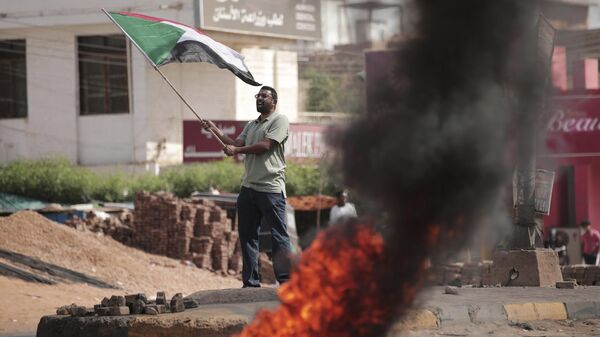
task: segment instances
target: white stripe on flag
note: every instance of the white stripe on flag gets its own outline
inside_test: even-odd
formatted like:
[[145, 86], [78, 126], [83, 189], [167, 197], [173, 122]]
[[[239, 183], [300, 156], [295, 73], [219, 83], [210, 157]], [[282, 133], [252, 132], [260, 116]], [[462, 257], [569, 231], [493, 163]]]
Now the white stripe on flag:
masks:
[[179, 38], [178, 43], [185, 41], [197, 41], [206, 45], [217, 53], [223, 60], [244, 72], [250, 72], [243, 62], [243, 56], [232, 49], [220, 43], [205, 35], [199, 33], [195, 30], [189, 27], [171, 22], [163, 21], [160, 23], [169, 24], [185, 31], [185, 33]]

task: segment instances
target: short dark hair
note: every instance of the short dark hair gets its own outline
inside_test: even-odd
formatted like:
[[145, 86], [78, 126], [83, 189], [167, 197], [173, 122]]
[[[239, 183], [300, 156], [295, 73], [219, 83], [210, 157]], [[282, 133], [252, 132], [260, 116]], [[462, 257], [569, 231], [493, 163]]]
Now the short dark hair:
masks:
[[582, 227], [587, 227], [591, 225], [591, 222], [588, 220], [583, 220], [580, 225]]
[[277, 93], [275, 89], [269, 86], [262, 86], [260, 90], [267, 90], [271, 92], [271, 95], [275, 103], [277, 102], [278, 98]]
[[340, 190], [335, 193], [335, 197], [337, 198], [341, 197], [344, 193], [348, 193], [347, 192], [346, 190]]

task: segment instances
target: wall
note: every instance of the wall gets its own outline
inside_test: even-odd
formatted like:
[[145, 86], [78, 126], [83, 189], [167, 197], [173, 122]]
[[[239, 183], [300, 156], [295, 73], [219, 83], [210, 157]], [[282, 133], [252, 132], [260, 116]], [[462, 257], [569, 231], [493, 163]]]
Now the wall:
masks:
[[[179, 9], [158, 9], [162, 1], [124, 2], [115, 0], [79, 2], [70, 0], [17, 2], [8, 0], [0, 0], [0, 11], [8, 16], [0, 22], [0, 39], [25, 38], [27, 45], [27, 71], [28, 115], [26, 119], [0, 120], [0, 163], [6, 163], [17, 158], [37, 159], [57, 155], [66, 156], [71, 162], [89, 166], [119, 164], [158, 162], [162, 164], [176, 164], [182, 162], [182, 121], [197, 119], [135, 47], [130, 46], [130, 114], [79, 116], [78, 64], [76, 39], [80, 35], [115, 34], [121, 32], [97, 9], [103, 6], [110, 10], [131, 10], [193, 24], [191, 2], [187, 2]], [[230, 71], [207, 64], [171, 64], [161, 68], [164, 73], [202, 118], [225, 120], [247, 120], [256, 117], [254, 95], [259, 89], [240, 81]], [[276, 87], [282, 98], [279, 106], [293, 122], [297, 115], [297, 60], [294, 52], [277, 52], [259, 47], [290, 44], [292, 40], [212, 32], [211, 37], [239, 51], [246, 56], [246, 62], [257, 81]]]
[[77, 159], [76, 109], [76, 92], [75, 88], [76, 74], [73, 65], [75, 54], [73, 34], [70, 30], [57, 30], [28, 29], [24, 30], [16, 30], [0, 31], [0, 39], [15, 39], [22, 38], [26, 39], [26, 53], [28, 109], [28, 115], [27, 119], [0, 120], [0, 158], [3, 162], [22, 157], [37, 159], [50, 155], [60, 153], [73, 161]]

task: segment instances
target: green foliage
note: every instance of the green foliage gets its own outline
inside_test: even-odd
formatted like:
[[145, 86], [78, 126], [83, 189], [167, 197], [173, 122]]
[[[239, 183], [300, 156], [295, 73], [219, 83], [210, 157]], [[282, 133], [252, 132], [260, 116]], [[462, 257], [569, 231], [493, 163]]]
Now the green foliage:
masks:
[[[244, 171], [243, 164], [237, 163], [230, 159], [202, 164], [187, 164], [164, 169], [159, 177], [149, 174], [126, 174], [122, 173], [96, 174], [88, 169], [71, 164], [65, 157], [37, 160], [18, 160], [4, 166], [0, 166], [0, 192], [4, 192], [39, 199], [47, 202], [70, 203], [79, 203], [94, 200], [113, 202], [131, 201], [138, 191], [169, 191], [180, 197], [189, 197], [193, 191], [207, 192], [211, 186], [221, 191], [235, 193], [239, 192], [240, 184]], [[325, 170], [314, 164], [299, 164], [289, 163], [286, 174], [288, 196], [317, 194], [319, 190], [319, 180], [322, 175], [322, 193], [332, 195], [334, 191], [334, 186]]]
[[291, 163], [287, 165], [286, 174], [286, 191], [289, 196], [300, 195], [314, 195], [319, 193], [319, 185], [321, 182], [321, 194], [333, 195], [335, 187], [332, 181], [323, 169], [320, 169], [318, 165], [314, 164], [311, 165]]
[[230, 159], [208, 163], [181, 165], [164, 171], [161, 176], [168, 184], [175, 195], [182, 197], [188, 197], [193, 191], [208, 191], [211, 186], [221, 191], [236, 193], [239, 191], [244, 168], [242, 164], [236, 163]]
[[334, 94], [336, 90], [336, 83], [330, 78], [321, 72], [312, 69], [307, 71], [305, 75], [310, 81], [310, 86], [308, 90], [307, 111], [315, 111], [332, 112], [336, 104], [336, 100]]
[[89, 170], [71, 165], [67, 158], [59, 157], [36, 161], [28, 160], [17, 160], [12, 162], [5, 166], [0, 167], [0, 191], [35, 198], [52, 202], [75, 203], [85, 201], [92, 188], [94, 176]]
[[309, 68], [301, 73], [301, 78], [309, 81], [309, 86], [307, 94], [307, 100], [305, 108], [307, 111], [322, 112], [336, 112], [359, 113], [363, 112], [365, 107], [364, 83], [358, 79], [356, 74], [347, 74], [335, 76], [328, 75], [327, 73], [313, 68]]

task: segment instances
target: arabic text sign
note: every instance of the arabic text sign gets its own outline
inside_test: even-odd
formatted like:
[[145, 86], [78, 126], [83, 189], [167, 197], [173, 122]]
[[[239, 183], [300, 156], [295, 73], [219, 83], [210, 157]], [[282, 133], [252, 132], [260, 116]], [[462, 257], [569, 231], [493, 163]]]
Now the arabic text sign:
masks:
[[201, 0], [201, 28], [207, 29], [275, 36], [290, 37], [313, 40], [321, 38], [320, 15], [320, 0], [302, 0], [298, 1], [286, 0]]

